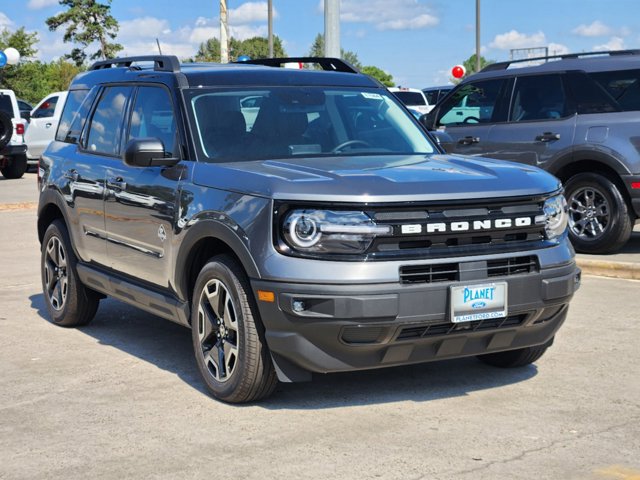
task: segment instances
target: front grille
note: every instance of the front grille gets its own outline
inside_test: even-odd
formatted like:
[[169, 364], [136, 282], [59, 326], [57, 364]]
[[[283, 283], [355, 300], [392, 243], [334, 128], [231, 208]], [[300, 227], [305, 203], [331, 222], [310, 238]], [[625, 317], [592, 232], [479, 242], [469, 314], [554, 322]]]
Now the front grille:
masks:
[[403, 328], [395, 340], [405, 340], [455, 334], [457, 333], [482, 331], [507, 328], [521, 325], [527, 316], [527, 314], [511, 315], [505, 318], [481, 320], [471, 322], [459, 323], [451, 323], [451, 322]]
[[[461, 281], [461, 271], [470, 271], [470, 269], [464, 269], [464, 264], [458, 263], [445, 263], [443, 264], [438, 264], [407, 266], [400, 267], [400, 283], [405, 284], [433, 283]], [[486, 267], [476, 265], [483, 262], [474, 262], [474, 271], [483, 270], [486, 272], [483, 278], [508, 276], [538, 272], [539, 268], [536, 256], [523, 256], [521, 257], [510, 257], [486, 261]]]

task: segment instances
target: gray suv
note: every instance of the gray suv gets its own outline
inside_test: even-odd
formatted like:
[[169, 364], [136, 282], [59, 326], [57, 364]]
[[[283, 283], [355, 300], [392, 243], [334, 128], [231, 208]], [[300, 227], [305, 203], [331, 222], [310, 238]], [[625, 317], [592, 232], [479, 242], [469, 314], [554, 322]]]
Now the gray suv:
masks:
[[[384, 86], [337, 59], [275, 59], [253, 64], [180, 64], [175, 56], [118, 58], [98, 63], [72, 81], [56, 137], [41, 157], [38, 219], [43, 293], [51, 321], [62, 326], [80, 326], [92, 321], [101, 299], [107, 295], [190, 328], [197, 367], [211, 394], [227, 402], [247, 402], [267, 396], [279, 381], [308, 381], [312, 374], [376, 368], [468, 356], [502, 367], [524, 366], [541, 358], [564, 321], [580, 276], [566, 232], [567, 210], [559, 180], [540, 169], [500, 161], [445, 155], [418, 122]], [[319, 63], [324, 70], [272, 68], [293, 61]]]
[[[640, 210], [640, 50], [574, 54], [493, 64], [462, 82], [424, 119], [428, 128], [435, 131], [447, 152], [510, 160], [540, 167], [554, 174], [563, 182], [569, 207], [569, 227], [571, 240], [577, 251], [588, 253], [612, 253], [627, 242]], [[537, 60], [545, 60], [542, 64], [526, 66]]]

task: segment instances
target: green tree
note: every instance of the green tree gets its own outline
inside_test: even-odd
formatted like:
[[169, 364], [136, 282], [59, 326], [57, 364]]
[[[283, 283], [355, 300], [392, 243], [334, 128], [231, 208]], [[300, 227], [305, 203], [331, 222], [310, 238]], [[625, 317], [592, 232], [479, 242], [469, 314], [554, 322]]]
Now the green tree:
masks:
[[17, 49], [22, 57], [18, 65], [7, 65], [0, 70], [0, 88], [12, 89], [17, 96], [31, 102], [37, 101], [48, 93], [47, 88], [46, 65], [33, 60], [37, 52], [36, 45], [38, 41], [38, 33], [29, 33], [22, 27], [12, 32], [7, 29], [0, 32], [0, 50], [12, 47]]
[[46, 75], [49, 91], [60, 91], [67, 90], [74, 77], [84, 69], [64, 59], [61, 58], [46, 65]]
[[107, 0], [105, 5], [94, 0], [59, 0], [60, 5], [67, 8], [67, 10], [47, 19], [46, 23], [52, 32], [63, 26], [67, 27], [62, 40], [82, 45], [82, 48], [73, 48], [72, 52], [65, 57], [74, 61], [77, 66], [82, 66], [87, 58], [85, 49], [97, 41], [99, 49], [89, 57], [91, 60], [113, 58], [119, 51], [123, 49], [122, 45], [109, 41], [115, 39], [119, 28], [117, 20], [110, 14], [111, 0]]
[[[325, 57], [324, 48], [324, 35], [319, 33], [316, 37], [313, 43], [309, 52], [309, 56], [314, 57]], [[363, 67], [356, 53], [351, 51], [347, 51], [341, 48], [341, 58], [348, 62], [359, 70]]]
[[360, 69], [361, 72], [374, 78], [380, 82], [384, 85], [388, 87], [394, 87], [395, 85], [392, 75], [375, 66], [365, 66]]
[[[264, 37], [254, 37], [241, 41], [232, 37], [229, 42], [230, 52], [230, 60], [235, 61], [240, 55], [247, 55], [253, 59], [268, 58], [268, 39]], [[216, 38], [212, 38], [200, 44], [195, 60], [199, 62], [220, 62], [220, 41]], [[280, 38], [274, 35], [274, 56], [279, 57], [283, 57], [287, 56]]]

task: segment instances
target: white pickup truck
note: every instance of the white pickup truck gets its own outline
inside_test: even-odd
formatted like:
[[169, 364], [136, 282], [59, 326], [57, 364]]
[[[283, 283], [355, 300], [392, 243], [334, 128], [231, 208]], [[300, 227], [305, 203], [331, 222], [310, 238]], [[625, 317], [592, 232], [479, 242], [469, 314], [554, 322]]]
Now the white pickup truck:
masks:
[[27, 126], [27, 120], [21, 117], [18, 103], [15, 95], [12, 90], [4, 89], [0, 89], [0, 171], [5, 178], [10, 179], [16, 179], [22, 177], [27, 168], [26, 146], [24, 136]]
[[52, 93], [48, 95], [38, 103], [36, 107], [31, 111], [31, 118], [29, 126], [25, 135], [25, 142], [27, 146], [27, 160], [28, 164], [37, 165], [39, 159], [46, 148], [54, 138], [66, 100], [67, 95], [66, 91]]

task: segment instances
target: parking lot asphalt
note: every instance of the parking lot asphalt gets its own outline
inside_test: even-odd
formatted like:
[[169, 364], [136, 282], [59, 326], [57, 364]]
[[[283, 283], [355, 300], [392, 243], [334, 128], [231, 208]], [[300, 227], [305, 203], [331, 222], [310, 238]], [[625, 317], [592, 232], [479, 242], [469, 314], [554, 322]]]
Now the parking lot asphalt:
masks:
[[94, 322], [80, 329], [59, 328], [48, 322], [40, 284], [38, 243], [35, 228], [35, 208], [0, 211], [0, 348], [0, 479], [167, 479], [184, 478], [287, 479], [439, 479], [637, 480], [640, 476], [640, 350], [636, 347], [640, 332], [635, 303], [637, 281], [600, 278], [586, 275], [553, 346], [535, 365], [513, 370], [494, 369], [471, 358], [382, 370], [318, 376], [308, 384], [280, 384], [271, 398], [255, 405], [229, 406], [207, 396], [196, 371], [189, 330], [113, 300], [102, 301]]
[[[640, 280], [640, 224], [637, 224], [630, 240], [618, 253], [607, 255], [595, 255], [577, 254], [577, 260], [578, 264], [585, 274], [610, 277]], [[17, 180], [7, 180], [0, 176], [0, 211], [7, 211], [37, 208], [38, 197], [36, 173], [33, 169], [22, 178]]]

